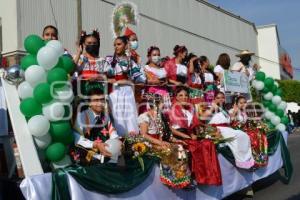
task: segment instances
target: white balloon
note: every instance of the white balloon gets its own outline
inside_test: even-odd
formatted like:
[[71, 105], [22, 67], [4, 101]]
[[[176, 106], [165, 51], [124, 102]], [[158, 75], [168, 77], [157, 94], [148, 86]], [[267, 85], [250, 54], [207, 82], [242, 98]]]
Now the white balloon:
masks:
[[45, 46], [40, 49], [37, 54], [37, 60], [39, 64], [47, 70], [49, 70], [53, 68], [58, 63], [59, 57], [59, 56], [55, 49], [51, 47], [47, 46]]
[[272, 118], [273, 114], [271, 111], [267, 110], [265, 113], [265, 118], [270, 120]]
[[48, 133], [50, 127], [50, 123], [48, 119], [45, 116], [41, 115], [36, 115], [29, 119], [28, 124], [28, 128], [30, 132], [33, 136], [39, 137], [43, 136]]
[[256, 88], [256, 86], [257, 80], [253, 79], [255, 80], [251, 80], [253, 81], [251, 82], [253, 87]]
[[18, 94], [21, 99], [23, 99], [28, 98], [33, 96], [33, 90], [32, 86], [27, 82], [25, 81], [21, 83], [18, 87]]
[[281, 102], [281, 97], [276, 95], [272, 97], [272, 103], [276, 105], [279, 105]]
[[109, 145], [105, 148], [112, 154], [112, 157], [120, 155], [121, 147], [122, 144], [120, 140], [118, 139], [110, 139], [105, 142], [105, 143]]
[[72, 102], [74, 98], [74, 94], [72, 88], [68, 85], [64, 87], [56, 90], [54, 96], [54, 98], [62, 102], [69, 103], [71, 103]]
[[271, 123], [276, 126], [279, 124], [280, 124], [280, 120], [281, 122], [280, 117], [276, 116], [273, 116], [271, 119]]
[[35, 142], [38, 148], [41, 149], [46, 149], [50, 144], [52, 139], [51, 138], [50, 133], [49, 135], [48, 133], [40, 137], [34, 137]]
[[46, 82], [46, 72], [44, 68], [38, 65], [33, 65], [26, 69], [25, 74], [25, 79], [32, 87], [33, 88], [40, 83], [45, 82]]
[[281, 101], [281, 102], [278, 106], [278, 108], [284, 111], [285, 111], [286, 107], [287, 107], [287, 103], [285, 101]]
[[284, 124], [280, 123], [276, 126], [276, 129], [282, 132], [286, 130], [286, 126]]
[[57, 40], [52, 40], [48, 42], [46, 46], [49, 47], [50, 47], [54, 48], [58, 56], [59, 57], [63, 55], [64, 54], [64, 50], [63, 46], [61, 42]]
[[52, 166], [54, 169], [63, 168], [64, 168], [72, 164], [70, 157], [67, 155], [65, 155], [64, 158], [59, 161], [55, 162], [52, 162]]
[[62, 119], [65, 113], [65, 111], [63, 103], [54, 101], [52, 101], [52, 102], [48, 104], [43, 106], [42, 111], [44, 116], [50, 121], [58, 121]]
[[278, 88], [279, 86], [279, 85], [277, 81], [274, 81], [274, 86], [275, 84]]
[[269, 92], [264, 95], [264, 99], [269, 100], [271, 100], [273, 96], [274, 95], [270, 92]]
[[256, 89], [258, 90], [262, 90], [264, 87], [264, 82], [260, 81], [256, 81], [255, 86]]

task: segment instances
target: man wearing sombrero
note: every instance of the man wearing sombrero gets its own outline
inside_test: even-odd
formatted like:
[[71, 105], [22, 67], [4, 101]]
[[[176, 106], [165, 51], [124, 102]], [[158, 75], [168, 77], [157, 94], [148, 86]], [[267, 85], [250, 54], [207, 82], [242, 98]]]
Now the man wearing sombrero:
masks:
[[255, 64], [252, 66], [250, 66], [251, 56], [255, 54], [247, 50], [244, 50], [240, 52], [242, 53], [235, 55], [241, 59], [232, 66], [230, 68], [231, 71], [236, 71], [244, 73], [249, 77], [249, 81], [251, 81], [255, 75], [255, 74], [259, 67], [257, 64]]

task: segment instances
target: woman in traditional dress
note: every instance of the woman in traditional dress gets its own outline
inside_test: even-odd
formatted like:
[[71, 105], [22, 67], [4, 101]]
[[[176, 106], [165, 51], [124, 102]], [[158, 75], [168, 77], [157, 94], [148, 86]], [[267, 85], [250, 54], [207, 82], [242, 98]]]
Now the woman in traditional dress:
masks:
[[138, 134], [139, 130], [138, 128], [137, 117], [138, 117], [134, 93], [133, 90], [133, 83], [145, 83], [146, 79], [144, 75], [140, 70], [137, 64], [126, 55], [126, 50], [128, 43], [128, 38], [124, 36], [120, 36], [115, 39], [114, 44], [115, 52], [113, 56], [106, 57], [107, 68], [108, 72], [108, 77], [112, 79], [108, 80], [113, 83], [113, 90], [109, 96], [110, 105], [112, 113], [114, 120], [114, 125], [117, 131], [118, 135], [123, 136], [130, 134]]
[[187, 73], [188, 73], [185, 61], [186, 61], [188, 53], [187, 47], [183, 46], [176, 45], [173, 50], [174, 58], [170, 59], [164, 63], [164, 67], [167, 73], [167, 76], [168, 82], [172, 84], [177, 86], [181, 85], [185, 85], [187, 81]]
[[191, 152], [191, 158], [192, 162], [191, 169], [193, 173], [198, 184], [220, 185], [222, 181], [221, 180], [221, 175], [220, 168], [216, 153], [215, 144], [211, 140], [207, 139], [198, 140], [197, 133], [198, 135], [199, 130], [196, 130], [199, 128], [200, 124], [198, 117], [192, 104], [188, 103], [189, 99], [188, 94], [188, 89], [182, 86], [178, 86], [176, 90], [176, 101], [173, 105], [169, 115], [171, 128], [174, 136], [178, 139], [183, 140], [187, 145], [188, 150]]
[[250, 138], [244, 131], [238, 130], [233, 129], [230, 125], [230, 116], [228, 112], [224, 109], [225, 97], [224, 92], [217, 92], [215, 98], [215, 99], [210, 110], [205, 113], [213, 115], [209, 121], [209, 124], [218, 128], [221, 134], [225, 139], [232, 138], [232, 140], [227, 142], [226, 143], [231, 150], [235, 159], [235, 163], [237, 167], [246, 169], [250, 169], [254, 164], [254, 160], [252, 155]]
[[167, 82], [166, 78], [167, 74], [165, 69], [161, 66], [160, 54], [160, 50], [159, 48], [155, 46], [151, 46], [148, 50], [147, 54], [148, 60], [147, 64], [144, 67], [144, 72], [146, 76], [148, 85], [144, 89], [144, 93], [145, 95], [150, 93], [154, 94], [154, 93], [159, 95], [162, 97], [163, 101], [163, 109], [170, 109], [171, 105], [171, 103], [169, 93], [167, 87]]
[[250, 138], [251, 142], [252, 151], [253, 157], [255, 161], [255, 166], [258, 167], [262, 166], [266, 166], [268, 162], [268, 145], [267, 138], [262, 128], [258, 128], [256, 123], [254, 123], [248, 120], [248, 118], [246, 110], [247, 103], [246, 98], [242, 96], [239, 96], [235, 98], [233, 108], [229, 111], [233, 126], [239, 128], [247, 133]]

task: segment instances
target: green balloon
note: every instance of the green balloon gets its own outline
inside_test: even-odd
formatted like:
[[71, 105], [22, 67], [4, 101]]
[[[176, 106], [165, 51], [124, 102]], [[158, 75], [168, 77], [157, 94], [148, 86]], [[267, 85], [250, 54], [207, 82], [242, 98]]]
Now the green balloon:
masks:
[[64, 156], [66, 152], [66, 148], [64, 144], [60, 143], [54, 143], [50, 145], [49, 146], [46, 150], [46, 155], [47, 159], [53, 162], [56, 162], [62, 159]]
[[[65, 83], [62, 83], [64, 82], [66, 82], [68, 80], [68, 76], [65, 70], [61, 68], [54, 68], [49, 71], [47, 76], [47, 80], [50, 85], [53, 84], [54, 84], [53, 87], [56, 88], [60, 88], [66, 85], [65, 84]], [[60, 83], [56, 83], [58, 82]], [[60, 82], [62, 82], [61, 84]]]
[[270, 78], [266, 78], [264, 81], [265, 86], [269, 88], [273, 88], [272, 87], [274, 84], [274, 80], [273, 79], [269, 77]]
[[75, 64], [73, 60], [73, 59], [68, 56], [61, 56], [60, 59], [62, 59], [62, 63], [63, 63], [62, 67], [67, 73], [71, 73], [74, 69], [75, 68]]
[[275, 95], [282, 96], [283, 93], [281, 88], [278, 88], [275, 93]]
[[38, 65], [37, 59], [35, 55], [33, 55], [29, 54], [29, 55], [24, 56], [21, 60], [20, 66], [21, 64], [21, 69], [23, 69], [25, 71], [29, 66], [34, 65]]
[[62, 140], [63, 144], [68, 145], [73, 143], [74, 141], [74, 137], [73, 133], [68, 134], [65, 138], [63, 142]]
[[264, 72], [260, 71], [256, 73], [255, 78], [260, 81], [264, 81], [266, 76]]
[[57, 122], [51, 122], [50, 125], [50, 133], [52, 137], [53, 141], [65, 143], [68, 139], [69, 134], [72, 134], [72, 131], [71, 126], [69, 121], [59, 121]]
[[20, 109], [22, 113], [24, 116], [29, 118], [33, 116], [38, 115], [42, 113], [42, 105], [37, 102], [34, 98], [27, 98], [23, 100], [22, 100], [20, 105]]
[[269, 101], [264, 100], [263, 103], [264, 107], [268, 108], [272, 103], [273, 102]]
[[51, 89], [49, 84], [47, 83], [41, 83], [39, 84], [34, 88], [33, 95], [36, 100], [41, 104], [45, 104], [50, 102], [53, 98], [51, 94]]
[[284, 111], [280, 109], [277, 109], [276, 111], [276, 115], [281, 118], [282, 117], [284, 116]]
[[26, 37], [24, 41], [24, 46], [27, 52], [30, 52], [28, 53], [36, 55], [38, 53], [39, 49], [43, 47], [45, 44], [43, 40], [39, 36], [35, 35], [30, 35]]
[[270, 91], [274, 94], [275, 94], [278, 88], [275, 84], [271, 86]]
[[266, 123], [269, 128], [270, 129], [274, 129], [276, 127], [269, 121]]
[[262, 93], [266, 94], [267, 93], [270, 91], [267, 87], [264, 87], [262, 91]]
[[290, 120], [289, 119], [287, 116], [283, 116], [282, 118], [281, 116], [281, 123], [282, 123], [286, 125], [288, 124]]
[[276, 105], [272, 104], [270, 104], [268, 108], [269, 108], [270, 111], [275, 112], [277, 108]]

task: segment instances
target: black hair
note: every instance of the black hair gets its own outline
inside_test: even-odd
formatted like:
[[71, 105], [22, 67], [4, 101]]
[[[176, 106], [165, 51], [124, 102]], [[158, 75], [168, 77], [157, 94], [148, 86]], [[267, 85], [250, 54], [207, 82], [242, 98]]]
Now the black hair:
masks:
[[180, 46], [181, 45], [176, 45], [173, 49], [173, 55], [177, 57], [179, 53], [180, 53], [187, 51], [185, 52], [189, 51], [187, 49], [184, 45]]
[[80, 39], [79, 41], [79, 45], [83, 45], [86, 39], [86, 38], [91, 37], [93, 37], [97, 40], [97, 44], [99, 48], [100, 46], [100, 35], [98, 31], [99, 30], [93, 30], [92, 33], [88, 34], [87, 35], [86, 31], [81, 31]]
[[201, 83], [204, 83], [205, 80], [203, 72], [201, 70], [199, 62], [199, 58], [198, 58], [195, 54], [191, 53], [189, 53], [189, 55], [187, 57], [187, 63], [190, 63], [190, 60], [195, 57], [197, 57], [198, 59], [194, 60], [193, 64], [194, 66], [194, 72], [199, 74], [201, 81]]
[[51, 25], [48, 25], [44, 27], [42, 35], [44, 36], [46, 30], [50, 28], [54, 30], [56, 34], [58, 40], [58, 30], [55, 26]]
[[88, 96], [97, 95], [104, 95], [104, 93], [102, 89], [98, 88], [92, 88], [94, 89], [90, 89], [88, 92]]
[[[154, 46], [150, 46], [147, 51], [147, 57], [150, 57], [152, 52], [156, 50], [160, 52], [160, 51], [159, 47]], [[147, 66], [150, 62], [150, 61], [149, 59], [146, 63]]]
[[241, 95], [236, 95], [232, 97], [232, 104], [235, 105], [233, 104], [238, 104], [238, 103], [241, 99], [245, 99], [245, 100], [247, 99], [243, 96]]
[[152, 46], [148, 48], [147, 53], [147, 57], [151, 56], [151, 53], [156, 50], [160, 52], [160, 49], [159, 48], [155, 46]]
[[[115, 38], [115, 42], [116, 40], [120, 40], [126, 45], [127, 45], [129, 41], [129, 38], [126, 36], [119, 36]], [[116, 53], [114, 53], [113, 59], [111, 63], [112, 68], [116, 68], [115, 67], [117, 63]]]
[[[205, 63], [203, 62], [207, 62], [208, 60], [209, 59], [205, 56], [203, 55], [199, 57], [199, 61], [201, 66]], [[214, 81], [218, 80], [218, 78], [216, 74], [214, 73], [213, 69], [212, 69], [208, 67], [206, 70], [213, 75], [213, 77]]]
[[176, 86], [175, 95], [178, 96], [176, 95], [182, 91], [186, 91], [188, 95], [189, 93], [189, 89], [185, 86], [178, 86], [177, 88]]

